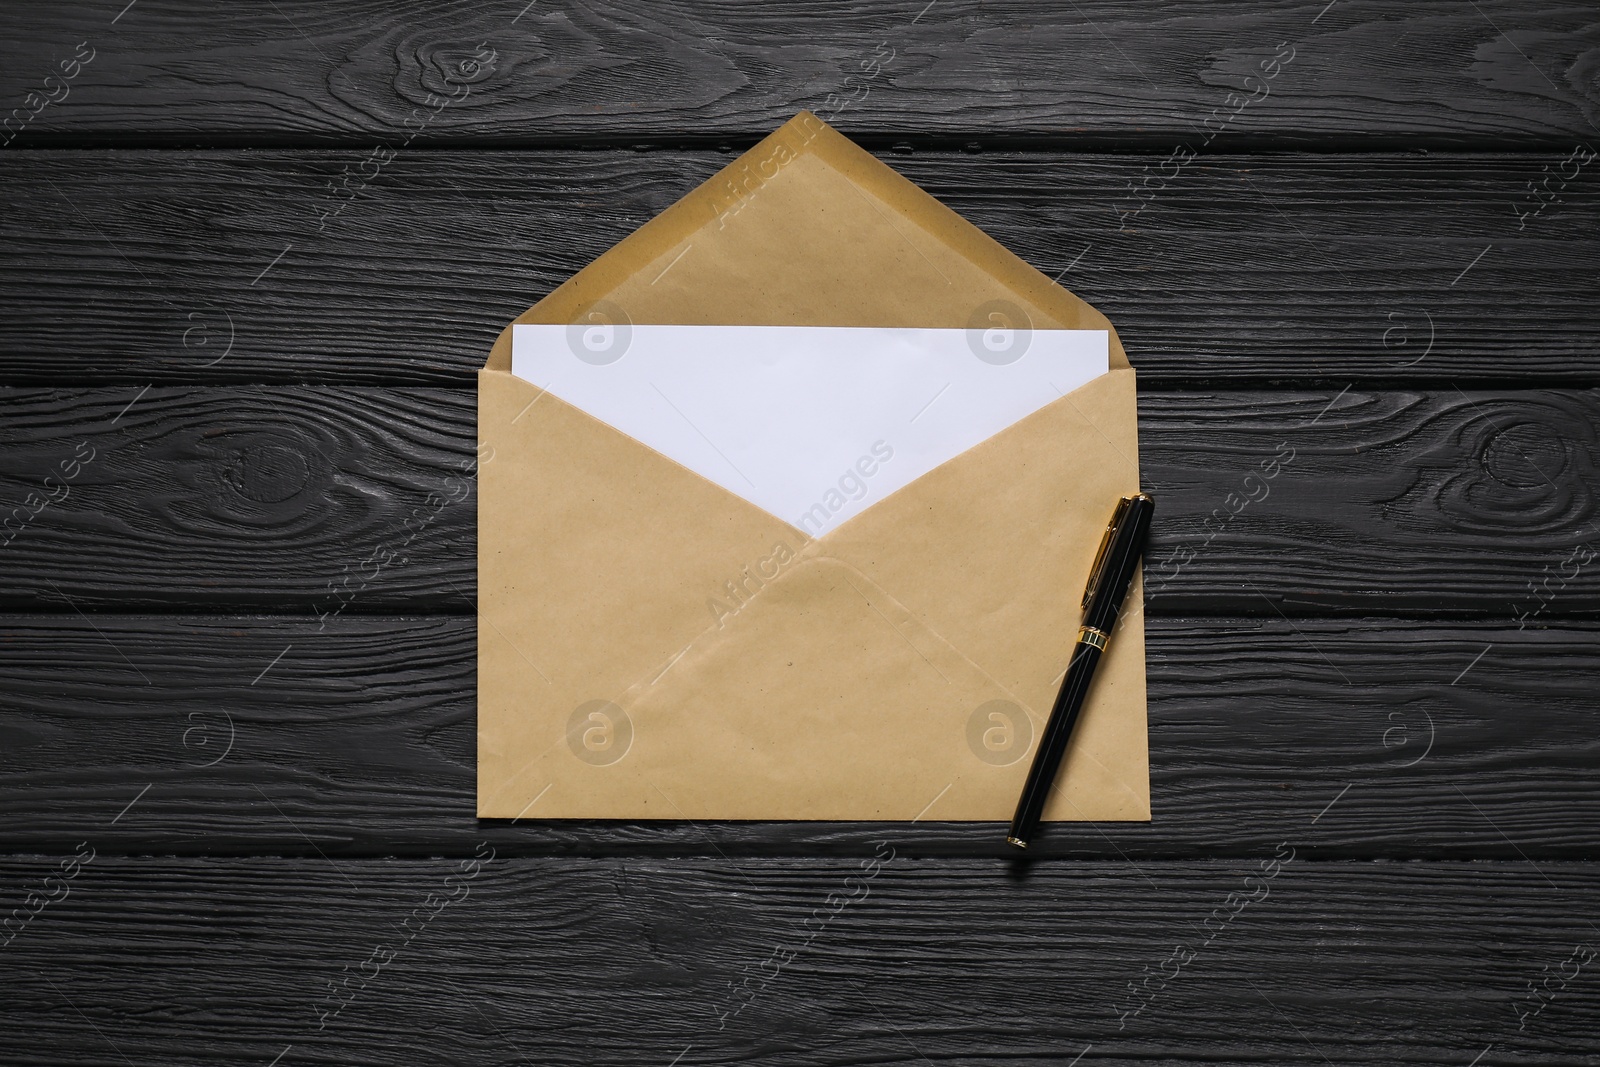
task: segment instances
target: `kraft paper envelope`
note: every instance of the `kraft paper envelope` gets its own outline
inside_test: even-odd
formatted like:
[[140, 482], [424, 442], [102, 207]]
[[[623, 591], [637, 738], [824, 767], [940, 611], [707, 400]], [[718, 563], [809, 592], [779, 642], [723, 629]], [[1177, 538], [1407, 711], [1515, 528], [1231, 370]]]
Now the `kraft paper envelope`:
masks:
[[[893, 820], [1009, 820], [1079, 626], [1081, 590], [1115, 500], [1138, 490], [1135, 375], [1108, 320], [807, 112], [801, 114], [540, 301], [515, 323], [841, 326], [976, 329], [997, 321], [1023, 329], [1108, 331], [1110, 370], [919, 477], [817, 539], [511, 372], [513, 328], [502, 332], [479, 379], [479, 816], [502, 818]], [[1149, 809], [1143, 618], [1137, 586], [1097, 676], [1045, 818], [1146, 821]]]

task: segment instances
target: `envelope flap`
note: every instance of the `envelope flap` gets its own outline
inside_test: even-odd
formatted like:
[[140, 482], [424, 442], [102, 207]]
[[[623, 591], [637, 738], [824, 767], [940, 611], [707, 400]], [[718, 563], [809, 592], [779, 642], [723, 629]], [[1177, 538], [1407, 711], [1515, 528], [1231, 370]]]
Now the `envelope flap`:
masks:
[[[593, 315], [606, 321], [690, 325], [791, 325], [892, 327], [1110, 329], [1110, 366], [1128, 367], [1126, 355], [1106, 318], [809, 112], [803, 112], [567, 281], [515, 322], [569, 324]], [[510, 370], [510, 326], [491, 351], [488, 369]]]

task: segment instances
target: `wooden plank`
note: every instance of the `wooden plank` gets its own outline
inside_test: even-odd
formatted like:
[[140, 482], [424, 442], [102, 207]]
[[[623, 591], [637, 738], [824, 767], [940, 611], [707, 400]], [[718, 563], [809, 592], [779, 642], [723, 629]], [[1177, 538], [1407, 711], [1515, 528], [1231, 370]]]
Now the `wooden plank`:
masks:
[[[934, 5], [717, 5], [679, 0], [485, 5], [292, 0], [219, 12], [179, 0], [141, 0], [132, 11], [116, 5], [40, 5], [18, 15], [0, 50], [1, 95], [17, 108], [86, 39], [96, 52], [59, 100], [24, 127], [18, 145], [369, 143], [375, 139], [436, 144], [525, 145], [750, 140], [807, 106], [834, 117], [847, 130], [927, 142], [1043, 140], [1050, 143], [1146, 145], [1201, 138], [1211, 116], [1225, 141], [1433, 148], [1509, 144], [1563, 146], [1592, 136], [1596, 102], [1586, 74], [1600, 40], [1591, 11], [1581, 4], [1367, 0], [1270, 6], [1098, 0], [1042, 8], [1025, 0], [944, 0]], [[1277, 54], [1289, 58], [1265, 82], [1262, 65]], [[1233, 92], [1256, 100], [1231, 119]]]
[[[1292, 842], [1239, 862], [1133, 865], [912, 860], [888, 840], [865, 859], [768, 861], [753, 869], [724, 859], [580, 861], [489, 856], [478, 865], [455, 860], [93, 859], [4, 948], [11, 981], [0, 1027], [14, 1063], [238, 1063], [447, 1064], [571, 1062], [663, 1064], [1063, 1064], [1082, 1054], [1117, 1063], [1312, 1063], [1596, 1064], [1593, 904], [1600, 877], [1596, 864], [1307, 863]], [[62, 868], [54, 854], [0, 862], [12, 900]]]
[[[120, 602], [161, 609], [191, 603], [299, 606], [309, 612], [372, 611], [386, 604], [413, 603], [436, 609], [473, 590], [475, 570], [475, 506], [471, 501], [475, 413], [472, 393], [440, 390], [129, 389], [13, 392], [5, 394], [3, 523], [10, 519], [0, 564], [8, 578], [35, 570], [33, 585], [8, 591], [17, 601], [64, 610]], [[386, 565], [361, 565], [381, 545], [393, 557]], [[62, 539], [77, 543], [63, 554]]]
[[[402, 155], [363, 185], [362, 152], [4, 153], [0, 165], [9, 200], [0, 228], [0, 309], [8, 334], [3, 380], [10, 384], [277, 382], [467, 385], [503, 324], [708, 176], [728, 158], [711, 152], [588, 153], [422, 152]], [[1600, 202], [1593, 167], [1565, 153], [1533, 156], [1201, 156], [1173, 176], [1165, 157], [991, 153], [893, 156], [890, 162], [1026, 259], [1106, 312], [1115, 321], [1146, 386], [1287, 381], [1592, 384], [1600, 380], [1596, 351]], [[331, 190], [353, 181], [353, 200]]]
[[[318, 613], [464, 612], [475, 587], [474, 394], [466, 390], [127, 386], [80, 390], [3, 390], [0, 449], [0, 537], [0, 610], [128, 610]], [[1592, 496], [1600, 390], [1363, 391], [1330, 389], [1298, 392], [1144, 392], [1140, 404], [1142, 483], [1162, 501], [1150, 558], [1151, 610], [1161, 613], [1438, 615], [1544, 620], [1593, 614], [1600, 606]]]
[[[871, 841], [889, 834], [916, 855], [1003, 857], [1002, 825], [940, 822], [936, 804], [919, 824], [477, 822], [475, 811], [475, 629], [472, 619], [340, 617], [321, 630], [314, 619], [7, 617], [0, 626], [0, 741], [0, 850], [48, 851], [91, 834], [102, 848], [121, 852], [328, 855], [466, 855], [480, 838], [511, 854], [763, 856], [871, 853]], [[1290, 837], [1315, 858], [1561, 859], [1590, 857], [1600, 846], [1592, 681], [1600, 666], [1600, 631], [1591, 625], [1545, 630], [1409, 622], [1159, 618], [1148, 627], [1153, 816], [1151, 824], [1053, 825], [1032, 850], [1037, 855], [1108, 861], [1253, 856]]]

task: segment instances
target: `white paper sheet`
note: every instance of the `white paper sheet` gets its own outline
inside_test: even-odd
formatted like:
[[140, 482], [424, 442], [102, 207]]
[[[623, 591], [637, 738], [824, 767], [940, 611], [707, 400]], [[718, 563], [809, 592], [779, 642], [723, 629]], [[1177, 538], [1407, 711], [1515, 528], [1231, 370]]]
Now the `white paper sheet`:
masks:
[[581, 326], [515, 325], [513, 337], [512, 372], [813, 536], [820, 536], [922, 475], [1108, 370], [1108, 332], [760, 326]]

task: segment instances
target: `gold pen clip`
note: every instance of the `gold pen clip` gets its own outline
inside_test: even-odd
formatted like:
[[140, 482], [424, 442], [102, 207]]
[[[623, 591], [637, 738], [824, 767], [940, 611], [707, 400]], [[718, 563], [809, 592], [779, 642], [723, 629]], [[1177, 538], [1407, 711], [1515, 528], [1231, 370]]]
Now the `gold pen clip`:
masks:
[[1106, 556], [1115, 534], [1127, 511], [1133, 503], [1134, 497], [1123, 497], [1119, 501], [1107, 526], [1091, 567], [1081, 606], [1086, 609], [1094, 596], [1102, 578], [1102, 571]]

